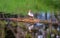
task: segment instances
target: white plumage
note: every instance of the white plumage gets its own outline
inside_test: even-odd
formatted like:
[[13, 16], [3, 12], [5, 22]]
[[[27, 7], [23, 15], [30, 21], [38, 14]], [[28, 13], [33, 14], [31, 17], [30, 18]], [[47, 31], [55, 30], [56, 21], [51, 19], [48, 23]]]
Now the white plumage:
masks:
[[28, 15], [29, 16], [33, 17], [34, 16], [33, 13], [32, 14], [29, 10]]

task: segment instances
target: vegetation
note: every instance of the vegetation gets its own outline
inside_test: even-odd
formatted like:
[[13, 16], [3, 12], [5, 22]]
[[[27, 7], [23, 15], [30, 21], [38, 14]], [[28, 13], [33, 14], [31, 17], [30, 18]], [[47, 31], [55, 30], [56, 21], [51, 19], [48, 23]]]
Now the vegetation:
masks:
[[60, 9], [60, 0], [0, 0], [0, 11], [3, 12], [7, 13], [20, 14], [26, 15], [29, 9], [30, 9], [34, 12], [36, 12], [41, 10], [46, 11], [55, 9], [53, 10], [58, 9]]
[[[7, 17], [12, 17], [13, 16], [14, 18], [13, 14], [26, 15], [28, 11], [28, 10], [32, 10], [33, 14], [34, 13], [41, 11], [46, 11], [44, 12], [49, 11], [50, 11], [54, 10], [55, 12], [56, 17], [59, 21], [60, 19], [56, 16], [58, 15], [56, 11], [57, 9], [60, 13], [60, 0], [0, 0], [0, 12], [7, 13]], [[6, 21], [0, 21], [0, 26], [1, 24], [0, 29], [0, 33], [2, 38], [5, 34], [4, 31], [4, 29], [7, 23]], [[24, 30], [21, 30], [25, 32], [27, 30], [26, 26], [22, 23], [19, 23], [19, 26], [22, 27], [20, 28]], [[10, 22], [12, 26], [16, 26], [18, 28], [17, 25], [18, 27], [17, 23], [13, 22]], [[27, 38], [31, 38], [31, 35], [30, 34], [26, 34], [25, 38], [26, 37]], [[56, 33], [56, 31], [52, 31], [55, 33]], [[48, 38], [50, 37], [50, 34], [48, 34], [49, 37]], [[17, 16], [16, 15], [16, 17], [17, 17]], [[14, 29], [14, 28], [13, 27], [13, 29]], [[15, 30], [16, 30], [16, 29], [15, 28]], [[19, 30], [20, 29], [18, 29], [18, 30]], [[35, 31], [35, 30], [34, 29], [34, 31]], [[60, 35], [60, 32], [59, 33]]]

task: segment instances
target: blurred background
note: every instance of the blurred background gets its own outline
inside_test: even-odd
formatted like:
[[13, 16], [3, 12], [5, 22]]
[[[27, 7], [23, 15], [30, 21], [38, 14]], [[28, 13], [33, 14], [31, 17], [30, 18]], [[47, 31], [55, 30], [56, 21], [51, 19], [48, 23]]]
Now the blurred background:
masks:
[[60, 0], [0, 0], [0, 38], [60, 38]]

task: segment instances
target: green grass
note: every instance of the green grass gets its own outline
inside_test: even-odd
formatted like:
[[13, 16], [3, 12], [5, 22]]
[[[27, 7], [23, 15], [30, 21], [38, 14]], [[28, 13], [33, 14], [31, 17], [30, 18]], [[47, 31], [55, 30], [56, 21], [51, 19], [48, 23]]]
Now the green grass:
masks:
[[[24, 15], [27, 14], [28, 10], [31, 9], [34, 12], [40, 11], [43, 10], [43, 11], [51, 10], [52, 8], [50, 8], [50, 6], [46, 5], [47, 3], [50, 4], [51, 2], [48, 0], [48, 1], [44, 1], [44, 0], [0, 0], [0, 12], [5, 12], [5, 13], [15, 13], [15, 14], [23, 14]], [[49, 2], [48, 2], [49, 1]]]

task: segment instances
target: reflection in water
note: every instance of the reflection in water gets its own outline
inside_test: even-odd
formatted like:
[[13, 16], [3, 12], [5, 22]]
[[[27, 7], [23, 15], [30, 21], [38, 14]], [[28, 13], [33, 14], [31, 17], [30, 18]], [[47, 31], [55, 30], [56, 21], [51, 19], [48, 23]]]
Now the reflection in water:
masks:
[[[43, 24], [43, 23], [36, 23], [33, 25], [27, 23], [26, 27], [28, 28], [28, 30], [31, 30], [31, 29], [37, 29], [36, 31], [38, 32], [36, 32], [36, 35], [38, 38], [43, 38], [44, 37], [46, 38], [47, 37], [47, 33], [49, 33], [49, 27], [48, 24]], [[45, 12], [42, 12], [36, 15], [36, 18], [40, 19], [40, 20], [48, 20], [49, 21], [51, 19], [52, 20], [52, 22], [56, 22], [56, 19], [54, 15], [54, 13], [52, 13], [52, 16], [50, 12], [45, 13]], [[52, 26], [52, 30], [55, 30], [55, 29], [60, 32], [60, 26], [56, 26], [56, 25], [55, 26]], [[9, 31], [7, 31], [10, 36], [10, 32], [12, 32], [10, 30]], [[54, 34], [51, 34], [51, 37], [53, 37], [54, 36]], [[58, 38], [58, 33], [56, 37]], [[51, 18], [52, 18], [52, 19]], [[11, 33], [12, 34], [12, 33]], [[8, 36], [8, 35], [7, 36]], [[12, 37], [11, 38], [12, 38]]]

